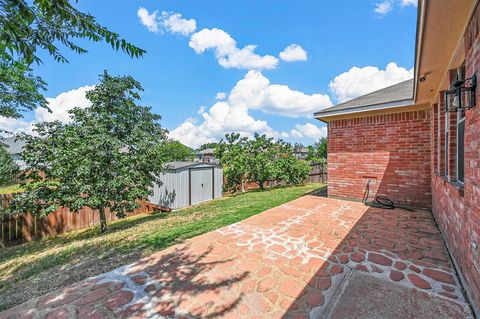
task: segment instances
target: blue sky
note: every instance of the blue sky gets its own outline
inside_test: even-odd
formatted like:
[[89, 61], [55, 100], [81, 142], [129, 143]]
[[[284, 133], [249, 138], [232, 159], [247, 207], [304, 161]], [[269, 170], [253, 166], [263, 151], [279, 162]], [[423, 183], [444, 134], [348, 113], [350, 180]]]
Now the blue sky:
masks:
[[[7, 128], [18, 131], [28, 130], [32, 122], [58, 118], [67, 121], [66, 110], [72, 106], [88, 106], [83, 93], [98, 82], [98, 76], [105, 68], [112, 74], [128, 74], [140, 81], [145, 89], [141, 104], [152, 106], [154, 112], [163, 115], [162, 125], [171, 131], [171, 136], [193, 147], [205, 142], [216, 140], [228, 131], [238, 131], [248, 136], [257, 131], [293, 142], [311, 143], [317, 138], [327, 134], [323, 124], [313, 119], [312, 113], [330, 105], [404, 80], [412, 76], [417, 5], [411, 0], [361, 1], [102, 1], [79, 1], [78, 9], [90, 12], [101, 23], [148, 52], [142, 59], [132, 59], [121, 53], [113, 52], [107, 44], [80, 42], [90, 53], [81, 56], [64, 50], [70, 64], [58, 64], [46, 55], [42, 55], [43, 64], [34, 68], [47, 82], [49, 102], [58, 109], [52, 115], [41, 111], [27, 113], [22, 121], [8, 121]], [[292, 50], [281, 58], [280, 53], [291, 44]], [[215, 99], [218, 92], [225, 92], [223, 99]]]

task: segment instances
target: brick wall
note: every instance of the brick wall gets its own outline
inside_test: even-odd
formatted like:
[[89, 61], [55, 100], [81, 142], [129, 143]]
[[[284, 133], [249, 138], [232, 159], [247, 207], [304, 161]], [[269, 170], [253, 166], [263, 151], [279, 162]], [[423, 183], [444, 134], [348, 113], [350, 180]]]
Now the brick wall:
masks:
[[[453, 258], [459, 269], [472, 304], [479, 315], [480, 311], [480, 91], [477, 87], [476, 108], [466, 111], [465, 144], [464, 164], [465, 168], [465, 179], [463, 187], [451, 181], [456, 176], [454, 160], [449, 159], [449, 178], [446, 178], [444, 171], [432, 173], [432, 188], [433, 194], [432, 211], [443, 234]], [[471, 24], [467, 32], [465, 65], [467, 78], [475, 73], [480, 77], [480, 39], [479, 35], [480, 15], [478, 7]], [[432, 149], [432, 156], [442, 155], [443, 151], [442, 143]], [[451, 136], [449, 142], [455, 142], [455, 136]], [[436, 125], [443, 129], [444, 125], [440, 122]], [[439, 121], [444, 121], [443, 116]], [[432, 131], [432, 135], [436, 133]]]
[[329, 179], [328, 190], [329, 196], [361, 199], [365, 189], [366, 181], [370, 179], [376, 181], [371, 187], [371, 196], [378, 195], [385, 195], [397, 203], [426, 208], [431, 208], [431, 168], [430, 111], [426, 110], [361, 117], [350, 119], [336, 120], [329, 122], [328, 129], [329, 142], [328, 147], [328, 173]]

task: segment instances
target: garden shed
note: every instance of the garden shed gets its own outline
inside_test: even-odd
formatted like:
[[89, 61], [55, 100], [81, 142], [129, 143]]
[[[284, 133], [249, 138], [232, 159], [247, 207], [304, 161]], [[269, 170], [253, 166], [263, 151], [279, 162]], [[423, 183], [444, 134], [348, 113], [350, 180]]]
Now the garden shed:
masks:
[[196, 162], [170, 162], [165, 165], [165, 169], [160, 178], [159, 183], [154, 186], [153, 195], [149, 197], [149, 201], [154, 204], [165, 207], [176, 209], [217, 198], [222, 197], [223, 193], [223, 171], [222, 166], [214, 163]]

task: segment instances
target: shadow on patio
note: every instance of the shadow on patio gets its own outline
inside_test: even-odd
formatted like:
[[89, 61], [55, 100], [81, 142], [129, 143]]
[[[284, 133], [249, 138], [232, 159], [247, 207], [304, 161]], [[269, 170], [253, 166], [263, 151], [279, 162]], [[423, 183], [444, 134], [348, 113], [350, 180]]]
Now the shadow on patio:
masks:
[[135, 263], [36, 299], [0, 314], [0, 318], [18, 315], [23, 318], [31, 314], [35, 319], [51, 314], [85, 318], [89, 316], [143, 318], [158, 314], [166, 317], [233, 318], [380, 318], [468, 318], [471, 314], [437, 228], [430, 212], [426, 211], [386, 210], [368, 207], [358, 203], [308, 195], [237, 223], [197, 237], [152, 255]]

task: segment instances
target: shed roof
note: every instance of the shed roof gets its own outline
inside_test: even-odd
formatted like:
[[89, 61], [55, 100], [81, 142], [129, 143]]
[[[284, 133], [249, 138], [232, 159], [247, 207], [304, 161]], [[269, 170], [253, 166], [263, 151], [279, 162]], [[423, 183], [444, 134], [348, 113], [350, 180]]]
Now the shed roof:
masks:
[[195, 166], [214, 167], [218, 166], [220, 165], [215, 163], [201, 162], [197, 162], [179, 161], [176, 161], [172, 162], [168, 162], [164, 164], [164, 168], [169, 169], [175, 170], [183, 168], [191, 167]]
[[340, 114], [346, 114], [360, 112], [368, 110], [369, 107], [375, 106], [375, 109], [380, 109], [399, 106], [409, 105], [413, 104], [413, 91], [414, 83], [413, 79], [411, 79], [373, 92], [336, 105], [317, 112], [314, 114], [316, 118], [321, 119], [322, 117]]

